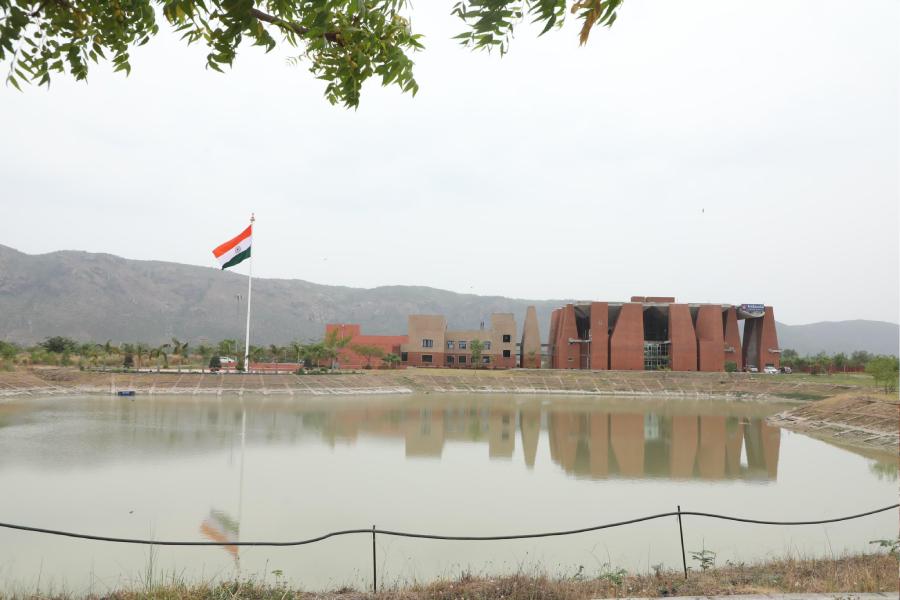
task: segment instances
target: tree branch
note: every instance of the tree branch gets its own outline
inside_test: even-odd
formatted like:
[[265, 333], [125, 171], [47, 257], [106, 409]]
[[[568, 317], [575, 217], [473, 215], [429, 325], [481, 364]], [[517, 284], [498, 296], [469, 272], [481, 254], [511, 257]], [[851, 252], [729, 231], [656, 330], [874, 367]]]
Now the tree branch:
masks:
[[[255, 8], [250, 8], [251, 15], [260, 21], [272, 24], [302, 37], [306, 37], [309, 33], [309, 29], [300, 25], [286, 21]], [[343, 41], [341, 40], [339, 32], [326, 32], [323, 37], [328, 41], [343, 46]]]

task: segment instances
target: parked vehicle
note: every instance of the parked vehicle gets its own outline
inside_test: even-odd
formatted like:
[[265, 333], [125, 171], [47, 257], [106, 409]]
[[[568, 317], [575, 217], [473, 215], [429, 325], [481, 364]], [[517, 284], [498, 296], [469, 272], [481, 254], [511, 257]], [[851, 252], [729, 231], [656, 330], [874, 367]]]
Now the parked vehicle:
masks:
[[755, 366], [750, 366], [746, 368], [746, 371], [752, 373], [758, 373], [758, 368]]
[[792, 372], [792, 368], [789, 366], [785, 366], [781, 368], [781, 372], [785, 374], [791, 374]]
[[778, 374], [779, 372], [778, 368], [775, 367], [770, 365], [771, 366], [766, 366], [764, 369], [764, 373], [767, 374]]

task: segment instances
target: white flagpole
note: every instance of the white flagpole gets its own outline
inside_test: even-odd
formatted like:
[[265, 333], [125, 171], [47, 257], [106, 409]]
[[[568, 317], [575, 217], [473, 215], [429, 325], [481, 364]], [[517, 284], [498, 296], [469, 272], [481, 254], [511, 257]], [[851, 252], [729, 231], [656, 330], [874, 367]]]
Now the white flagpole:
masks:
[[[249, 267], [248, 272], [248, 297], [247, 310], [246, 331], [245, 342], [244, 365], [244, 370], [246, 373], [249, 369], [249, 346], [250, 320], [252, 296], [252, 247], [253, 241], [251, 241], [251, 255], [248, 262]], [[252, 226], [255, 221], [255, 215], [251, 214], [250, 224]]]

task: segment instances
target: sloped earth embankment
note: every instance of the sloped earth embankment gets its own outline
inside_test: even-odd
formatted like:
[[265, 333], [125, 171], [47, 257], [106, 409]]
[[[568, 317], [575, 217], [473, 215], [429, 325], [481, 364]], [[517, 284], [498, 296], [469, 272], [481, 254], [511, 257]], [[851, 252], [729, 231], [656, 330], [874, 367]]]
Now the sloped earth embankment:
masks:
[[232, 394], [341, 395], [423, 393], [460, 393], [555, 394], [590, 396], [630, 396], [686, 398], [718, 398], [728, 400], [804, 401], [821, 399], [848, 392], [863, 391], [861, 387], [809, 381], [789, 376], [773, 376], [757, 374], [543, 370], [479, 371], [434, 369], [379, 370], [351, 373], [305, 375], [283, 374], [240, 374], [181, 372], [109, 372], [81, 371], [69, 368], [32, 368], [0, 373], [0, 397], [105, 393], [128, 390], [143, 394]]
[[900, 401], [895, 395], [855, 392], [800, 406], [773, 416], [768, 419], [771, 424], [797, 431], [841, 445], [893, 455], [896, 459], [900, 446]]

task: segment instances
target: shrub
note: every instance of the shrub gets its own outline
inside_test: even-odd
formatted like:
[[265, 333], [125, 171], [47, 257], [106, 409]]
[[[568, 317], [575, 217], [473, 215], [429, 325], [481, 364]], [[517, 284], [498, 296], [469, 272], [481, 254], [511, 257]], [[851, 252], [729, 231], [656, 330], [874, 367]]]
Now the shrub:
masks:
[[732, 361], [726, 361], [724, 367], [726, 372], [730, 373], [737, 372], [738, 368], [736, 362]]

